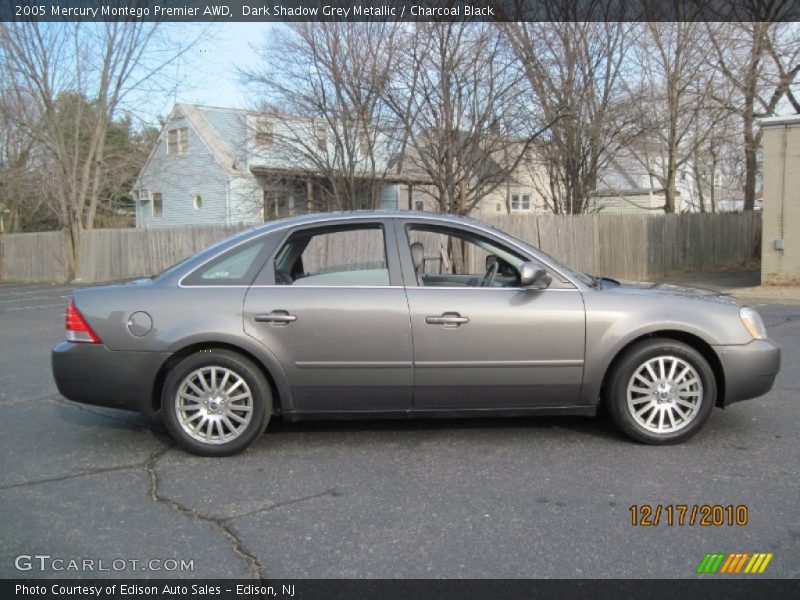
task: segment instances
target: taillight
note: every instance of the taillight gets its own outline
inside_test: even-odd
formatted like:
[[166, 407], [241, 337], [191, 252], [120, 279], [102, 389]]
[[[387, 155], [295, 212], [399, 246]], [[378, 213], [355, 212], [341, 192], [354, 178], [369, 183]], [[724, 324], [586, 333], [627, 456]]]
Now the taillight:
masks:
[[66, 338], [68, 342], [91, 343], [95, 344], [102, 343], [100, 339], [88, 324], [75, 305], [74, 300], [70, 300], [65, 316], [66, 334]]

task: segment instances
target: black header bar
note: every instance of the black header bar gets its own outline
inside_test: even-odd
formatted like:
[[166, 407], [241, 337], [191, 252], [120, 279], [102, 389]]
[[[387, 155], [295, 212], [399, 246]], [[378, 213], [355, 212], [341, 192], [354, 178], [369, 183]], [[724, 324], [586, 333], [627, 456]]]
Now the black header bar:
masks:
[[15, 21], [64, 22], [68, 21], [247, 22], [337, 21], [459, 21], [468, 22], [515, 21], [761, 21], [800, 21], [800, 0], [105, 0], [104, 0], [1, 0], [0, 5], [0, 21]]

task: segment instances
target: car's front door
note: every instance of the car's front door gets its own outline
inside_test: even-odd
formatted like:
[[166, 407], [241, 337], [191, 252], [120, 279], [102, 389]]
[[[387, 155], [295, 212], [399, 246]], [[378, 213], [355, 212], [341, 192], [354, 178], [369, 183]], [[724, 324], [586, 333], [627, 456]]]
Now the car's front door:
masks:
[[[531, 258], [487, 235], [467, 228], [449, 228], [411, 221], [398, 221], [397, 236], [404, 272], [413, 333], [415, 380], [413, 407], [418, 410], [475, 409], [509, 409], [571, 406], [577, 403], [582, 382], [585, 334], [585, 313], [581, 292], [566, 280], [556, 280], [546, 289], [521, 288], [514, 267]], [[491, 267], [496, 261], [502, 265], [495, 270]], [[490, 265], [487, 276], [483, 265]]]
[[410, 409], [413, 380], [411, 335], [408, 310], [391, 222], [375, 221], [344, 225], [295, 229], [278, 248], [244, 299], [244, 326], [247, 333], [260, 341], [278, 357], [291, 383], [294, 403], [292, 410], [300, 412], [391, 411], [405, 412]]

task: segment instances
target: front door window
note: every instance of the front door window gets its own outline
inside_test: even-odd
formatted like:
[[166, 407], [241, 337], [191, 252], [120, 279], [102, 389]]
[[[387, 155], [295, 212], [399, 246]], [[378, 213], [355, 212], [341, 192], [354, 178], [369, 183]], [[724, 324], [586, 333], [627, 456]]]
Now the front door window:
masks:
[[516, 287], [519, 283], [519, 266], [527, 260], [520, 254], [491, 240], [464, 231], [414, 225], [407, 228], [408, 238], [418, 284], [424, 286], [453, 287]]

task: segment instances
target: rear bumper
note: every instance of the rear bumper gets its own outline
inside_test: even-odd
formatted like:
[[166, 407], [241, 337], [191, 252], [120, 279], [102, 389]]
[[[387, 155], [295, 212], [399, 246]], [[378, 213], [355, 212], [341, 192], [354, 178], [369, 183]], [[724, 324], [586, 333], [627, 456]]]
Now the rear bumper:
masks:
[[714, 348], [719, 356], [725, 376], [725, 395], [723, 401], [724, 406], [740, 401], [754, 398], [769, 392], [780, 369], [781, 359], [780, 348], [771, 340], [754, 340], [748, 344], [732, 346], [718, 346]]
[[76, 402], [135, 411], [146, 414], [153, 412], [153, 391], [158, 371], [170, 355], [168, 353], [111, 351], [104, 345], [63, 342], [52, 349], [51, 357], [53, 374], [59, 392], [65, 397]]

